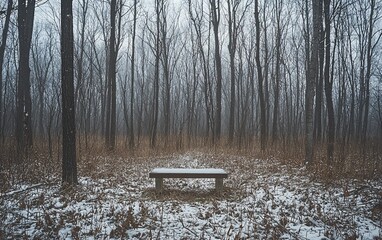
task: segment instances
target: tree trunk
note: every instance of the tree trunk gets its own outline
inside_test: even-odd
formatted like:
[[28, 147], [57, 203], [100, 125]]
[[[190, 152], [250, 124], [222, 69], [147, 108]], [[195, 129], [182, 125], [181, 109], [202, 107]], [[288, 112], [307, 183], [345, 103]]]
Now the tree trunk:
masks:
[[63, 182], [73, 185], [78, 183], [77, 176], [76, 149], [76, 138], [75, 115], [74, 92], [73, 54], [73, 47], [74, 43], [73, 36], [73, 23], [72, 4], [72, 0], [61, 1], [61, 50], [62, 68], [61, 75], [62, 97], [62, 115], [63, 137], [62, 179]]
[[210, 0], [211, 8], [212, 20], [211, 20], [213, 28], [214, 36], [215, 53], [214, 51], [215, 58], [216, 78], [216, 102], [215, 125], [215, 129], [214, 140], [213, 138], [214, 143], [218, 143], [220, 141], [221, 131], [221, 110], [222, 102], [221, 104], [222, 92], [222, 73], [221, 60], [220, 51], [219, 34], [220, 12], [220, 1]]
[[140, 60], [141, 69], [140, 73], [141, 77], [140, 76], [141, 81], [139, 83], [140, 94], [138, 94], [140, 99], [139, 102], [138, 120], [137, 125], [138, 123], [137, 136], [137, 140], [139, 144], [140, 140], [140, 139], [142, 131], [143, 120], [144, 102], [144, 91], [146, 74], [146, 54], [144, 46], [145, 36], [145, 29], [142, 30], [140, 46], [141, 50], [141, 62]]
[[32, 128], [31, 119], [32, 115], [31, 108], [32, 108], [30, 91], [30, 72], [29, 61], [31, 40], [33, 29], [34, 16], [35, 4], [35, 0], [30, 0], [27, 5], [25, 0], [19, 0], [18, 11], [18, 20], [19, 42], [19, 76], [17, 86], [16, 113], [16, 134], [17, 150], [18, 154], [27, 154], [28, 148], [32, 146]]
[[109, 150], [114, 150], [115, 146], [116, 130], [116, 63], [117, 59], [116, 48], [116, 0], [111, 0], [110, 11], [111, 22], [110, 43], [109, 50], [110, 48], [110, 53], [109, 58], [110, 56], [109, 67], [109, 73], [111, 92], [111, 102], [110, 109], [111, 107], [110, 116], [110, 135], [109, 142], [108, 146]]
[[[199, 10], [195, 10], [195, 13], [193, 13], [191, 5], [191, 0], [188, 0], [189, 8], [189, 14], [194, 27], [195, 31], [197, 35], [197, 48], [198, 48], [201, 60], [203, 77], [204, 83], [204, 90], [203, 88], [204, 96], [204, 100], [206, 116], [205, 120], [206, 122], [206, 130], [205, 132], [206, 140], [208, 140], [210, 131], [211, 129], [212, 135], [214, 135], [213, 122], [213, 115], [212, 117], [214, 111], [212, 101], [212, 88], [210, 79], [210, 75], [208, 63], [209, 54], [210, 48], [209, 50], [210, 42], [210, 26], [208, 30], [207, 42], [208, 50], [207, 54], [205, 54], [204, 47], [202, 40], [202, 21], [203, 17], [199, 15]], [[201, 8], [201, 12], [203, 12]]]
[[7, 8], [6, 13], [3, 29], [2, 34], [0, 49], [0, 140], [1, 140], [4, 133], [3, 132], [2, 124], [3, 120], [2, 118], [3, 114], [2, 106], [3, 102], [2, 103], [3, 97], [3, 66], [5, 51], [6, 44], [8, 33], [9, 26], [11, 13], [13, 4], [13, 0], [8, 0]]
[[366, 139], [368, 127], [368, 122], [370, 102], [370, 83], [371, 73], [372, 57], [373, 51], [372, 53], [372, 48], [373, 44], [377, 44], [372, 42], [375, 19], [374, 12], [376, 7], [375, 4], [375, 0], [371, 0], [370, 3], [370, 12], [368, 30], [369, 30], [368, 35], [367, 42], [366, 63], [365, 87], [365, 99], [363, 121], [361, 140], [364, 144], [366, 143]]
[[[270, 110], [270, 96], [269, 79], [270, 71], [269, 71], [271, 64], [270, 62], [271, 58], [269, 49], [268, 44], [269, 46], [268, 29], [268, 25], [266, 24], [268, 15], [267, 12], [267, 5], [265, 4], [266, 0], [263, 0], [264, 5], [262, 13], [263, 22], [260, 22], [260, 29], [259, 36], [261, 33], [261, 27], [263, 30], [263, 44], [261, 44], [261, 35], [259, 40], [260, 48], [262, 45], [264, 49], [262, 71], [262, 83], [263, 89], [262, 89], [264, 97], [264, 117], [263, 121], [265, 122], [264, 138], [263, 143], [265, 144], [264, 149], [267, 143], [271, 125], [269, 120], [271, 111]], [[262, 26], [261, 23], [265, 23]], [[260, 104], [261, 106], [261, 101]]]
[[132, 45], [131, 66], [131, 81], [130, 102], [130, 137], [129, 144], [130, 148], [133, 148], [135, 144], [134, 141], [134, 91], [135, 71], [135, 42], [136, 32], [137, 14], [138, 0], [134, 0], [133, 15], [133, 26], [132, 41]]
[[280, 75], [281, 53], [281, 41], [282, 33], [281, 24], [281, 20], [282, 2], [276, 1], [276, 10], [275, 8], [276, 14], [276, 57], [275, 76], [274, 97], [274, 109], [273, 114], [272, 135], [272, 141], [274, 142], [277, 140], [278, 136], [278, 124], [279, 106], [280, 84]]
[[263, 81], [262, 67], [260, 61], [260, 24], [259, 15], [258, 4], [258, 0], [255, 0], [255, 11], [256, 43], [256, 52], [255, 56], [257, 71], [258, 82], [258, 86], [260, 105], [260, 138], [261, 150], [265, 152], [266, 144], [266, 110], [264, 92]]
[[324, 72], [324, 64], [325, 58], [324, 60], [325, 51], [322, 20], [319, 25], [319, 33], [320, 37], [319, 41], [319, 45], [318, 62], [319, 60], [318, 76], [315, 83], [316, 85], [315, 112], [314, 131], [314, 138], [317, 142], [321, 142], [322, 138], [322, 121], [323, 99], [323, 94]]
[[311, 47], [311, 58], [310, 60], [308, 77], [306, 80], [305, 106], [305, 163], [311, 165], [313, 162], [314, 157], [314, 153], [313, 122], [313, 104], [315, 92], [315, 86], [316, 80], [318, 76], [318, 59], [319, 47], [320, 35], [319, 28], [322, 21], [322, 0], [312, 0], [313, 10], [313, 33]]
[[151, 137], [150, 144], [151, 142], [151, 147], [156, 147], [157, 131], [158, 120], [159, 108], [159, 74], [160, 52], [161, 54], [160, 47], [160, 42], [159, 38], [160, 30], [160, 15], [163, 10], [163, 0], [157, 0], [155, 1], [156, 19], [156, 27], [155, 48], [155, 63], [153, 91], [154, 92], [153, 97], [153, 114], [151, 128]]
[[168, 142], [168, 138], [170, 134], [171, 120], [171, 105], [170, 107], [171, 99], [171, 82], [170, 78], [169, 59], [169, 55], [167, 29], [167, 18], [166, 14], [167, 10], [164, 9], [168, 7], [163, 5], [164, 4], [162, 1], [161, 22], [160, 20], [161, 26], [160, 25], [161, 31], [160, 30], [161, 45], [161, 56], [163, 71], [163, 82], [164, 86], [163, 103], [164, 127], [164, 145], [167, 146]]
[[332, 91], [333, 85], [333, 74], [331, 79], [330, 76], [330, 20], [330, 0], [324, 0], [324, 6], [325, 28], [325, 71], [324, 69], [325, 89], [326, 101], [328, 116], [328, 122], [327, 145], [327, 160], [329, 165], [332, 164], [333, 157], [334, 151], [335, 126], [334, 110], [333, 103]]
[[232, 144], [234, 136], [235, 128], [235, 91], [235, 62], [236, 44], [237, 40], [236, 23], [236, 5], [231, 3], [231, 1], [227, 0], [228, 10], [228, 22], [229, 42], [228, 47], [230, 59], [230, 108], [229, 123], [229, 127], [228, 144]]

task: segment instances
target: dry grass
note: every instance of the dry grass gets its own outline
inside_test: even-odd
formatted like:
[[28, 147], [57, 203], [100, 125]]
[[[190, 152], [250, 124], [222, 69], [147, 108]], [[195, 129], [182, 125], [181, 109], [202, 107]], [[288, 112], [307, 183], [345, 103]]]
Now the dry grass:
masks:
[[[71, 226], [71, 230], [65, 236], [77, 239], [89, 237], [102, 238], [125, 238], [127, 231], [140, 228], [147, 230], [136, 233], [136, 239], [160, 239], [159, 234], [162, 230], [171, 228], [173, 220], [162, 219], [164, 214], [172, 213], [175, 221], [181, 221], [182, 206], [190, 206], [194, 209], [199, 208], [198, 213], [187, 221], [181, 222], [182, 234], [191, 239], [196, 238], [209, 237], [207, 229], [219, 229], [219, 237], [229, 239], [237, 237], [248, 238], [278, 239], [283, 234], [290, 234], [290, 238], [301, 239], [291, 227], [295, 224], [325, 226], [326, 230], [325, 236], [335, 238], [334, 231], [352, 233], [355, 213], [368, 218], [382, 219], [375, 184], [368, 185], [367, 181], [361, 180], [381, 177], [380, 165], [373, 165], [382, 155], [371, 148], [364, 151], [354, 146], [345, 148], [341, 156], [337, 152], [331, 168], [326, 165], [325, 146], [316, 146], [316, 163], [310, 170], [303, 167], [303, 144], [294, 143], [290, 146], [283, 143], [276, 143], [261, 152], [256, 142], [249, 148], [229, 147], [224, 139], [220, 145], [214, 145], [199, 138], [195, 144], [184, 144], [180, 148], [177, 138], [166, 145], [162, 142], [155, 148], [151, 148], [147, 139], [142, 139], [138, 146], [131, 150], [120, 138], [115, 152], [104, 151], [103, 140], [94, 138], [86, 147], [82, 138], [78, 153], [78, 166], [81, 184], [74, 188], [60, 188], [61, 163], [59, 143], [55, 142], [53, 148], [55, 152], [50, 156], [45, 143], [36, 143], [26, 160], [17, 164], [16, 155], [10, 144], [5, 150], [1, 150], [1, 161], [6, 163], [1, 171], [7, 184], [0, 191], [7, 192], [20, 188], [25, 183], [43, 183], [34, 191], [26, 191], [6, 198], [15, 201], [16, 207], [0, 203], [8, 213], [15, 215], [15, 220], [10, 222], [3, 232], [0, 226], [0, 238], [8, 236], [22, 239], [23, 235], [10, 235], [12, 229], [29, 229], [25, 226], [32, 226], [42, 232], [41, 239], [45, 236], [57, 236], [59, 230]], [[224, 192], [213, 191], [213, 182], [180, 179], [165, 182], [165, 190], [163, 194], [158, 194], [154, 191], [152, 179], [148, 179], [148, 172], [155, 167], [194, 167], [194, 162], [196, 167], [220, 167], [226, 169], [230, 176], [225, 182]], [[225, 221], [241, 226], [246, 224], [245, 218], [253, 224], [247, 230], [221, 226], [216, 216], [224, 217]], [[40, 215], [29, 215], [25, 218], [16, 215], [22, 213], [24, 209], [35, 209]], [[115, 227], [107, 235], [102, 227], [100, 219]], [[280, 197], [284, 195], [296, 199], [285, 203]], [[325, 205], [336, 207], [324, 213]], [[200, 236], [195, 229], [207, 235]], [[243, 231], [254, 235], [245, 235], [239, 232]], [[7, 215], [0, 213], [0, 220]], [[361, 201], [362, 205], [356, 205]]]
[[[245, 148], [226, 144], [228, 139], [223, 139], [217, 144], [203, 138], [194, 138], [191, 143], [184, 137], [175, 136], [168, 138], [167, 142], [159, 140], [157, 147], [151, 147], [148, 138], [141, 138], [134, 148], [130, 148], [125, 138], [121, 137], [117, 140], [115, 151], [105, 151], [104, 140], [97, 136], [91, 136], [86, 140], [82, 137], [77, 140], [78, 153], [77, 154], [79, 171], [80, 175], [100, 177], [118, 169], [119, 161], [124, 161], [123, 164], [129, 164], [125, 161], [138, 162], [144, 162], [150, 159], [158, 159], [165, 158], [174, 154], [181, 154], [188, 151], [202, 152], [206, 154], [243, 156], [266, 160], [275, 159], [288, 166], [302, 166], [304, 161], [304, 146], [302, 141], [292, 141], [288, 144], [283, 140], [269, 145], [265, 151], [261, 151], [258, 143], [254, 140], [247, 144]], [[352, 143], [345, 146], [336, 143], [334, 160], [328, 165], [325, 144], [315, 144], [315, 164], [310, 169], [314, 178], [328, 182], [334, 180], [350, 178], [363, 179], [370, 179], [382, 177], [382, 149], [377, 141], [371, 141], [362, 148], [358, 144]], [[61, 143], [57, 140], [52, 143], [52, 153], [48, 149], [48, 143], [43, 141], [36, 141], [23, 162], [19, 160], [12, 141], [6, 141], [5, 145], [1, 146], [0, 157], [0, 191], [4, 192], [18, 182], [28, 182], [57, 181], [61, 172]], [[102, 171], [99, 170], [102, 165]]]

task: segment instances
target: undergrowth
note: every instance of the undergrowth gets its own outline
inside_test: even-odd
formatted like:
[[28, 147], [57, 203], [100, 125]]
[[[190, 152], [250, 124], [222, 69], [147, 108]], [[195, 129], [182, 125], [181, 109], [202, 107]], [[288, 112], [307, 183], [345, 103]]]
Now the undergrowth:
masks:
[[[189, 151], [195, 151], [218, 156], [223, 155], [248, 156], [265, 160], [275, 159], [288, 166], [304, 166], [304, 150], [302, 141], [290, 141], [289, 144], [284, 141], [268, 144], [267, 149], [261, 152], [259, 143], [254, 140], [249, 142], [246, 146], [228, 145], [226, 139], [222, 139], [219, 144], [213, 144], [208, 140], [201, 138], [194, 139], [191, 143], [177, 136], [169, 139], [166, 143], [162, 142], [155, 147], [151, 147], [148, 138], [141, 139], [134, 148], [130, 147], [124, 138], [118, 139], [115, 150], [111, 151], [105, 150], [103, 138], [97, 137], [90, 137], [85, 145], [82, 137], [77, 139], [77, 161], [80, 175], [90, 176], [95, 175], [100, 175], [100, 170], [105, 173], [109, 172], [118, 167], [118, 161], [125, 161], [142, 162], [152, 158], [165, 158], [174, 154], [179, 154]], [[334, 157], [331, 161], [327, 161], [325, 144], [315, 144], [314, 163], [309, 169], [314, 179], [329, 182], [333, 180], [352, 178], [361, 179], [374, 179], [382, 176], [382, 149], [379, 145], [380, 143], [376, 140], [362, 146], [356, 143], [342, 144], [336, 144]], [[16, 151], [12, 141], [7, 141], [0, 149], [0, 192], [5, 191], [18, 182], [26, 182], [57, 181], [61, 173], [61, 146], [59, 141], [53, 142], [50, 152], [46, 141], [35, 141], [34, 145], [26, 155], [21, 156]]]
[[[24, 160], [20, 162], [11, 145], [1, 149], [1, 185], [0, 210], [0, 238], [44, 238], [48, 236], [76, 239], [92, 237], [97, 239], [129, 237], [139, 239], [163, 239], [180, 235], [188, 239], [199, 239], [203, 238], [220, 239], [250, 238], [275, 239], [285, 238], [306, 239], [299, 234], [313, 227], [319, 235], [332, 239], [350, 239], [360, 237], [358, 218], [371, 219], [372, 223], [381, 229], [382, 213], [382, 191], [375, 180], [381, 177], [380, 153], [378, 148], [359, 149], [355, 146], [346, 148], [341, 154], [337, 153], [329, 165], [326, 159], [325, 146], [316, 145], [315, 166], [305, 167], [302, 145], [279, 143], [271, 145], [263, 152], [254, 141], [252, 148], [230, 147], [223, 142], [218, 146], [201, 140], [193, 145], [180, 147], [176, 142], [151, 148], [146, 138], [132, 150], [121, 140], [113, 152], [104, 150], [102, 138], [87, 145], [81, 144], [77, 156], [80, 184], [75, 187], [62, 186], [60, 181], [61, 165], [59, 144], [55, 143], [51, 155], [44, 144], [36, 143]], [[224, 184], [224, 192], [215, 192], [212, 187], [215, 183], [202, 180], [165, 180], [165, 191], [161, 195], [155, 191], [152, 179], [148, 179], [148, 172], [155, 167], [220, 167], [231, 174]]]

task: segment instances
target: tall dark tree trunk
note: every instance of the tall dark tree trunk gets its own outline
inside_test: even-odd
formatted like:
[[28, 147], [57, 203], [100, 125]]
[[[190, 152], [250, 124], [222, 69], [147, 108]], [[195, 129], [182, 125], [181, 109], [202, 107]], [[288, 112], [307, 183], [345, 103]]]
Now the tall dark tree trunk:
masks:
[[110, 66], [109, 71], [111, 82], [112, 91], [111, 98], [112, 96], [111, 103], [111, 108], [110, 139], [110, 144], [109, 142], [110, 149], [114, 150], [116, 142], [116, 64], [117, 60], [116, 31], [116, 0], [111, 0], [111, 25], [110, 48]]
[[139, 104], [138, 110], [139, 108], [137, 119], [137, 140], [139, 144], [141, 136], [142, 130], [143, 121], [144, 101], [144, 91], [146, 74], [146, 54], [144, 46], [145, 36], [145, 28], [143, 28], [142, 31], [141, 36], [140, 47], [141, 51], [140, 55], [141, 57], [140, 66], [140, 82], [138, 82], [139, 86], [139, 90], [141, 94], [138, 94], [139, 98]]
[[[89, 102], [85, 102], [91, 100], [86, 97], [86, 91], [89, 91], [89, 87], [85, 86], [86, 82], [86, 79], [84, 74], [85, 70], [84, 62], [85, 46], [85, 34], [88, 8], [88, 0], [82, 0], [79, 4], [79, 17], [78, 21], [81, 22], [78, 26], [78, 33], [77, 33], [79, 41], [77, 45], [79, 54], [77, 55], [76, 62], [76, 66], [77, 74], [76, 78], [77, 82], [75, 85], [75, 103], [77, 104], [76, 109], [78, 109], [78, 113], [77, 117], [79, 124], [78, 123], [78, 129], [76, 129], [80, 132], [80, 136], [85, 131], [85, 144], [87, 147], [86, 118], [86, 105], [89, 105]], [[81, 138], [79, 136], [77, 144], [81, 150]]]
[[272, 130], [272, 141], [274, 142], [277, 140], [278, 136], [278, 126], [279, 110], [279, 106], [280, 84], [281, 79], [280, 81], [281, 76], [280, 76], [281, 54], [281, 36], [282, 38], [281, 20], [282, 2], [276, 1], [276, 10], [275, 8], [276, 14], [276, 58], [275, 75], [274, 96], [274, 102]]
[[106, 148], [109, 150], [114, 150], [115, 146], [116, 130], [116, 63], [117, 59], [116, 48], [116, 0], [111, 0], [110, 9], [110, 31], [109, 54], [109, 64], [107, 98], [107, 103], [106, 126]]
[[160, 42], [159, 38], [160, 30], [160, 15], [163, 10], [163, 0], [157, 0], [155, 1], [156, 13], [156, 26], [155, 49], [155, 63], [153, 91], [153, 114], [151, 128], [151, 138], [150, 143], [152, 148], [156, 146], [157, 132], [158, 119], [159, 109], [159, 73], [160, 53], [161, 55], [160, 46]]
[[117, 120], [116, 116], [117, 110], [117, 97], [116, 68], [117, 62], [116, 45], [116, 41], [115, 37], [116, 27], [115, 21], [116, 15], [116, 0], [111, 0], [110, 11], [111, 16], [110, 23], [111, 21], [110, 44], [110, 63], [109, 61], [110, 66], [109, 70], [111, 85], [111, 104], [110, 127], [110, 133], [109, 146], [112, 151], [115, 147], [115, 136]]
[[161, 30], [160, 32], [161, 36], [160, 35], [161, 43], [161, 57], [163, 73], [163, 83], [164, 87], [163, 98], [163, 104], [164, 126], [164, 143], [167, 147], [168, 139], [170, 134], [171, 120], [171, 105], [170, 107], [171, 99], [171, 84], [169, 64], [169, 49], [167, 39], [168, 41], [167, 30], [167, 2], [166, 7], [162, 1], [162, 6], [160, 26]]
[[62, 64], [61, 68], [62, 104], [62, 115], [63, 137], [63, 147], [62, 170], [62, 182], [73, 185], [78, 183], [77, 176], [76, 149], [76, 138], [75, 115], [74, 92], [74, 82], [73, 59], [73, 47], [74, 43], [73, 36], [73, 23], [72, 4], [72, 0], [61, 0], [61, 54]]
[[326, 101], [328, 117], [327, 148], [327, 157], [328, 165], [332, 163], [334, 151], [335, 127], [334, 111], [333, 102], [332, 90], [333, 86], [333, 74], [331, 79], [330, 76], [330, 36], [330, 0], [324, 0], [324, 7], [325, 29], [325, 68], [324, 72], [325, 88]]
[[[259, 59], [262, 64], [262, 82], [264, 98], [264, 116], [265, 116], [263, 120], [265, 123], [264, 144], [265, 142], [264, 149], [267, 143], [271, 124], [269, 120], [271, 111], [270, 110], [270, 93], [269, 82], [270, 84], [269, 78], [270, 72], [269, 70], [271, 65], [270, 60], [271, 55], [269, 50], [268, 25], [266, 24], [268, 15], [266, 5], [264, 0], [264, 5], [262, 9], [262, 16], [263, 22], [260, 22], [260, 32], [259, 35], [263, 34], [263, 41], [261, 45], [261, 35], [259, 40], [260, 50], [262, 46], [264, 50], [263, 59]], [[266, 23], [262, 25], [261, 23]], [[261, 32], [262, 29], [262, 34]]]
[[198, 60], [197, 47], [194, 47], [198, 44], [194, 42], [194, 38], [192, 36], [192, 45], [194, 50], [192, 52], [192, 83], [189, 84], [188, 96], [187, 100], [188, 100], [189, 111], [187, 113], [187, 118], [188, 126], [187, 130], [188, 140], [188, 147], [189, 145], [190, 147], [193, 136], [196, 136], [196, 128], [194, 122], [198, 121], [197, 120], [197, 117], [195, 112], [196, 104], [196, 96], [198, 84], [198, 75], [197, 68]]
[[322, 22], [322, 0], [312, 0], [313, 12], [313, 33], [311, 47], [311, 56], [309, 66], [309, 70], [308, 77], [306, 80], [305, 106], [305, 162], [310, 165], [313, 163], [314, 156], [314, 152], [313, 122], [313, 104], [315, 92], [315, 85], [318, 75], [318, 55], [319, 51], [320, 31], [320, 25]]
[[228, 9], [228, 22], [229, 42], [228, 47], [230, 59], [230, 106], [229, 125], [229, 129], [228, 142], [231, 144], [233, 141], [235, 129], [235, 104], [236, 106], [235, 99], [236, 101], [235, 92], [235, 58], [237, 38], [236, 16], [237, 2], [232, 4], [229, 0], [227, 1]]
[[264, 151], [266, 147], [266, 114], [266, 108], [263, 81], [264, 81], [263, 77], [262, 68], [260, 60], [260, 24], [259, 15], [258, 4], [258, 0], [255, 0], [255, 11], [256, 43], [256, 49], [255, 58], [257, 70], [258, 84], [258, 88], [260, 104], [260, 138], [261, 150]]
[[[314, 138], [317, 142], [321, 142], [322, 138], [322, 115], [323, 105], [324, 71], [324, 66], [325, 58], [324, 60], [325, 51], [323, 31], [323, 27], [322, 20], [319, 25], [319, 33], [320, 37], [319, 42], [319, 47], [318, 59], [319, 63], [318, 72], [318, 76], [315, 83], [316, 85], [315, 111], [314, 130]], [[322, 12], [322, 8], [321, 6], [321, 10]]]
[[136, 32], [137, 14], [138, 0], [134, 0], [133, 15], [133, 26], [132, 41], [132, 45], [131, 66], [131, 81], [130, 102], [130, 137], [129, 144], [131, 148], [135, 146], [134, 139], [134, 91], [135, 71], [135, 42]]
[[16, 133], [15, 131], [17, 146], [17, 150], [19, 154], [21, 153], [26, 154], [28, 149], [33, 144], [32, 139], [32, 123], [31, 119], [32, 115], [32, 108], [30, 88], [30, 73], [29, 60], [34, 18], [35, 0], [29, 0], [27, 5], [25, 0], [19, 0], [18, 5], [18, 21], [19, 43], [19, 76], [17, 86], [16, 113]]
[[214, 142], [219, 142], [221, 134], [221, 121], [222, 101], [221, 103], [222, 95], [222, 73], [221, 58], [220, 51], [219, 34], [220, 12], [220, 1], [210, 0], [212, 20], [211, 20], [213, 28], [214, 36], [215, 54], [214, 52], [215, 57], [216, 79], [216, 105], [215, 122], [215, 126]]
[[310, 56], [311, 53], [310, 48], [310, 34], [309, 17], [310, 19], [309, 12], [309, 0], [305, 0], [304, 15], [304, 32], [305, 58], [305, 75], [306, 79], [309, 79], [309, 74]]
[[[355, 57], [353, 57], [353, 53], [354, 51], [351, 42], [352, 42], [352, 38], [350, 34], [347, 34], [347, 38], [346, 41], [349, 47], [349, 54], [348, 59], [349, 57], [350, 64], [348, 72], [348, 80], [350, 88], [350, 97], [351, 95], [350, 101], [349, 112], [350, 110], [349, 117], [349, 122], [347, 132], [347, 141], [354, 140], [356, 137], [356, 120], [355, 114], [356, 116], [355, 105], [356, 92], [355, 79]], [[347, 29], [349, 32], [351, 27], [350, 24], [350, 19], [351, 18], [347, 17], [348, 21], [347, 23], [348, 27]], [[346, 111], [346, 109], [343, 110]]]
[[106, 78], [105, 91], [106, 89], [106, 97], [104, 110], [106, 111], [105, 116], [105, 146], [107, 150], [110, 150], [110, 133], [111, 117], [110, 119], [111, 111], [111, 88], [112, 90], [111, 83], [111, 79], [108, 75]]
[[[2, 107], [3, 101], [2, 103], [3, 97], [3, 66], [5, 51], [9, 27], [11, 13], [13, 4], [13, 0], [8, 0], [7, 9], [5, 17], [5, 20], [3, 28], [1, 41], [0, 50], [0, 139], [2, 139], [3, 134], [3, 130], [2, 126], [3, 118], [2, 120], [3, 112]], [[0, 143], [2, 142], [1, 140]]]

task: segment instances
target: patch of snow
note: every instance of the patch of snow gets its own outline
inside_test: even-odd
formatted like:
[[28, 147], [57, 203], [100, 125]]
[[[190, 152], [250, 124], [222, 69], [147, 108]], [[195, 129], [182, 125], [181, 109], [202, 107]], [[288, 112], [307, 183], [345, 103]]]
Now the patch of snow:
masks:
[[207, 168], [193, 169], [195, 168], [156, 168], [151, 171], [152, 173], [169, 174], [226, 174], [226, 173], [223, 169]]
[[[382, 238], [380, 216], [372, 218], [371, 208], [380, 200], [378, 193], [382, 191], [382, 179], [366, 182], [349, 180], [329, 185], [311, 181], [308, 172], [302, 167], [287, 167], [274, 160], [262, 160], [236, 156], [213, 156], [201, 153], [190, 152], [183, 155], [156, 160], [135, 163], [125, 162], [115, 172], [108, 172], [107, 176], [101, 174], [99, 178], [79, 177], [80, 186], [75, 192], [67, 193], [63, 192], [59, 185], [20, 185], [9, 194], [0, 197], [0, 235], [6, 239], [33, 238], [47, 239], [54, 236], [60, 239], [119, 239], [123, 238], [134, 239], [266, 239], [346, 239], [352, 237], [360, 239]], [[188, 171], [200, 168], [224, 169], [231, 174], [225, 182], [225, 190], [221, 193], [214, 193], [211, 187], [214, 181], [210, 179], [194, 179], [174, 181], [164, 181], [167, 190], [161, 195], [155, 194], [153, 181], [148, 176], [150, 170], [161, 166], [182, 167]], [[343, 184], [347, 184], [350, 194], [344, 195]], [[373, 192], [368, 189], [378, 189]], [[109, 164], [105, 169], [113, 166]]]

